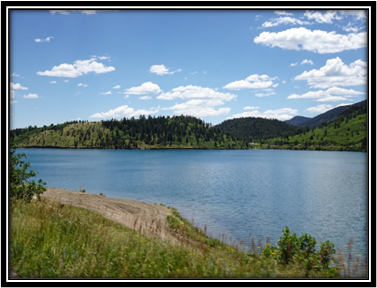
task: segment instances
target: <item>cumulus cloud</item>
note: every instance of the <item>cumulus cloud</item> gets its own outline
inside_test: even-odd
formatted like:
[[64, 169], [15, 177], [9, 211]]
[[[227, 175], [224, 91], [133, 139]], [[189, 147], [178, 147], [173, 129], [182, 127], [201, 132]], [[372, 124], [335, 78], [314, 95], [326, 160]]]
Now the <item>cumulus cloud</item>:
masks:
[[103, 64], [96, 61], [96, 58], [92, 58], [88, 60], [77, 60], [72, 64], [63, 63], [58, 66], [54, 66], [51, 70], [47, 70], [43, 72], [39, 71], [38, 70], [37, 75], [43, 76], [62, 77], [75, 78], [81, 76], [85, 74], [92, 73], [98, 74], [110, 72], [115, 70], [115, 68], [111, 66], [106, 66]]
[[224, 86], [223, 89], [233, 90], [250, 89], [262, 89], [267, 88], [273, 85], [272, 79], [273, 80], [276, 78], [272, 78], [267, 75], [262, 75], [254, 74], [252, 75], [251, 75], [245, 79], [232, 82]]
[[160, 76], [169, 74], [173, 74], [177, 72], [181, 72], [183, 70], [179, 69], [175, 71], [169, 71], [169, 69], [164, 65], [154, 65], [152, 66], [151, 66], [149, 71], [152, 73], [154, 73]]
[[24, 90], [28, 90], [28, 88], [22, 86], [21, 84], [17, 83], [15, 84], [11, 82], [10, 85], [10, 89], [16, 90], [19, 89]]
[[304, 59], [301, 63], [301, 65], [307, 64], [314, 65], [313, 61], [311, 60]]
[[338, 86], [352, 86], [366, 84], [366, 77], [367, 71], [366, 69], [367, 63], [359, 59], [353, 62], [348, 66], [338, 57], [334, 58], [326, 61], [326, 65], [322, 67], [318, 70], [314, 69], [308, 72], [306, 71], [299, 75], [295, 77], [295, 80], [306, 80], [311, 88], [326, 88]]
[[254, 95], [257, 97], [265, 97], [273, 95], [275, 95], [275, 93], [274, 92], [270, 92], [268, 93], [258, 93]]
[[117, 108], [109, 110], [110, 111], [104, 112], [96, 113], [90, 116], [89, 118], [98, 118], [102, 119], [109, 118], [121, 118], [125, 117], [128, 118], [133, 117], [137, 117], [141, 115], [148, 115], [157, 113], [159, 110], [159, 108], [152, 108], [149, 110], [141, 109], [135, 110], [127, 105], [124, 105]]
[[44, 39], [38, 39], [40, 38], [35, 39], [35, 42], [50, 42], [50, 40], [54, 37], [50, 36]]
[[226, 118], [229, 119], [239, 118], [250, 117], [258, 117], [270, 119], [277, 119], [283, 121], [291, 119], [291, 118], [298, 113], [298, 109], [286, 108], [282, 108], [280, 109], [272, 110], [268, 110], [264, 112], [260, 112], [257, 110], [250, 111], [237, 114], [234, 114], [233, 116]]
[[252, 106], [247, 106], [242, 109], [244, 110], [255, 110], [260, 109], [260, 107]]
[[28, 94], [23, 96], [23, 98], [28, 99], [32, 99], [39, 98], [37, 94], [34, 94], [30, 93]]
[[279, 32], [263, 32], [258, 36], [253, 39], [255, 43], [264, 45], [270, 47], [279, 47], [283, 49], [300, 51], [298, 50], [305, 50], [321, 54], [341, 52], [347, 50], [352, 50], [366, 47], [367, 41], [367, 36], [366, 32], [347, 34], [349, 35], [338, 34], [335, 32], [330, 32], [319, 30], [314, 30], [312, 31], [303, 27], [298, 28], [293, 28]]
[[293, 63], [291, 63], [290, 66], [292, 66], [292, 67], [297, 65], [299, 63], [297, 62]]
[[331, 24], [333, 19], [336, 20], [341, 20], [342, 18], [341, 16], [337, 15], [337, 11], [327, 11], [324, 13], [316, 11], [307, 11], [304, 13], [304, 17], [306, 17], [311, 20], [313, 20], [319, 23], [324, 23]]
[[10, 75], [14, 77], [19, 77], [20, 75], [15, 72]]
[[87, 87], [89, 85], [87, 84], [79, 83], [78, 86], [83, 87]]
[[319, 105], [315, 107], [311, 107], [305, 110], [311, 113], [323, 113], [333, 108], [333, 106], [328, 104], [323, 104]]
[[151, 82], [146, 82], [141, 85], [136, 87], [132, 87], [128, 89], [125, 89], [124, 94], [134, 94], [139, 95], [144, 94], [155, 93], [159, 93], [162, 91], [158, 85]]
[[187, 86], [182, 86], [175, 88], [170, 92], [163, 93], [158, 96], [157, 95], [157, 99], [163, 100], [186, 99], [215, 99], [223, 101], [230, 101], [236, 98], [237, 96], [233, 94], [228, 93], [224, 93], [218, 92], [213, 89], [205, 87], [189, 85]]
[[14, 90], [10, 90], [10, 98], [15, 98], [15, 94]]
[[224, 102], [220, 100], [210, 99], [193, 99], [186, 102], [178, 104], [168, 108], [163, 108], [163, 110], [173, 110], [174, 114], [179, 115], [190, 115], [201, 118], [203, 117], [214, 116], [225, 115], [230, 112], [230, 108], [225, 107], [217, 109], [214, 108], [224, 104]]
[[54, 81], [51, 81], [48, 83], [52, 84], [56, 84], [58, 82]]
[[215, 90], [211, 88], [198, 86], [189, 85], [187, 86], [181, 86], [173, 89], [169, 92], [163, 93], [158, 96], [157, 99], [162, 100], [167, 100], [184, 99], [189, 101], [176, 104], [163, 110], [173, 110], [174, 114], [180, 115], [180, 114], [196, 116], [197, 117], [203, 117], [223, 115], [230, 113], [230, 108], [226, 107], [216, 108], [220, 106], [224, 105], [226, 101], [232, 101], [238, 96], [230, 93], [222, 93]]
[[117, 85], [112, 88], [114, 89], [118, 89], [122, 87], [119, 85]]
[[[298, 94], [292, 94], [286, 98], [289, 99], [317, 99], [318, 102], [335, 101], [340, 101], [347, 100], [348, 96], [349, 97], [360, 95], [365, 93], [364, 92], [356, 91], [352, 89], [346, 89], [337, 87], [333, 87], [326, 90], [310, 91], [306, 93], [300, 95]], [[338, 95], [336, 96], [333, 95]]]
[[113, 93], [110, 91], [106, 92], [100, 94], [104, 95], [111, 95]]

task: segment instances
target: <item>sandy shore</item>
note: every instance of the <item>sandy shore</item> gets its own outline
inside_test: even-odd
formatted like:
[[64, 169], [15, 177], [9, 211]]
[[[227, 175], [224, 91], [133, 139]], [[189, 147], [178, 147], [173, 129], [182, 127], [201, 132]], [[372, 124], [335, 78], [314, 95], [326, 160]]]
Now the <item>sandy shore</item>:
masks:
[[171, 215], [171, 211], [165, 207], [153, 204], [123, 199], [110, 198], [100, 195], [78, 192], [55, 188], [47, 188], [47, 190], [41, 196], [41, 197], [64, 204], [85, 208], [100, 214], [109, 219], [124, 225], [129, 228], [134, 229], [146, 235], [159, 237], [163, 239], [172, 239], [176, 237], [169, 232], [167, 220], [167, 215]]

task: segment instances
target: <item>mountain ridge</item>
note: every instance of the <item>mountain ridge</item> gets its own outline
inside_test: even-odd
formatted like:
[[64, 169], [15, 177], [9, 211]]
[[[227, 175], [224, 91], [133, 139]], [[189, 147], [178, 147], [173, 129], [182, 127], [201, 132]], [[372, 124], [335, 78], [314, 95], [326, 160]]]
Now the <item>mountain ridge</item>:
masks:
[[311, 118], [309, 117], [300, 116], [296, 116], [292, 118], [289, 120], [283, 121], [285, 122], [292, 125], [299, 127], [303, 127], [307, 126], [310, 128], [314, 128], [319, 126], [323, 123], [325, 122], [329, 122], [334, 120], [345, 110], [352, 107], [358, 106], [362, 106], [367, 104], [367, 100], [364, 100], [353, 104], [336, 107], [323, 113]]

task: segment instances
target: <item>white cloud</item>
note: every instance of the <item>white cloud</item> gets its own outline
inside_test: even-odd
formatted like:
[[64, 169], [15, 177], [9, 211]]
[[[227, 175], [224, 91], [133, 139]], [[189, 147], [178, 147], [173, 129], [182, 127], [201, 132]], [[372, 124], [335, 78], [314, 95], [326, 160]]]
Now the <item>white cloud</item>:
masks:
[[314, 20], [319, 23], [324, 23], [331, 24], [333, 19], [338, 20], [342, 19], [342, 17], [337, 15], [337, 11], [326, 11], [326, 13], [322, 13], [317, 11], [316, 12], [310, 11], [308, 11], [304, 13], [304, 16], [311, 20]]
[[45, 39], [35, 39], [35, 42], [50, 42], [50, 40], [54, 37], [50, 36]]
[[23, 98], [28, 99], [32, 99], [39, 98], [37, 94], [34, 94], [30, 93], [28, 94], [23, 96]]
[[311, 113], [323, 113], [333, 108], [333, 106], [328, 104], [323, 104], [319, 105], [315, 107], [311, 107], [305, 110]]
[[17, 74], [16, 73], [16, 72], [12, 73], [11, 76], [15, 77], [19, 77], [21, 75]]
[[[353, 90], [354, 89], [346, 89], [337, 87], [334, 87], [330, 88], [325, 91], [321, 90], [315, 91], [310, 91], [306, 93], [301, 95], [296, 94], [292, 94], [286, 98], [289, 99], [319, 99], [316, 101], [320, 102], [333, 101], [340, 101], [347, 100], [347, 97], [350, 97], [358, 95], [365, 94], [365, 93]], [[339, 96], [333, 96], [335, 95], [341, 95]]]
[[163, 93], [158, 96], [157, 95], [157, 99], [163, 100], [186, 99], [215, 99], [223, 101], [230, 101], [236, 98], [237, 96], [233, 94], [228, 93], [224, 93], [218, 92], [213, 89], [205, 87], [189, 85], [187, 86], [182, 86], [175, 88], [170, 92]]
[[48, 83], [52, 84], [56, 84], [58, 82], [54, 81], [51, 81]]
[[69, 64], [63, 63], [58, 66], [54, 66], [51, 70], [47, 70], [43, 72], [39, 71], [38, 70], [37, 75], [43, 76], [64, 77], [75, 78], [91, 72], [98, 74], [110, 72], [115, 70], [115, 68], [111, 66], [108, 67], [101, 63], [96, 62], [96, 58], [92, 58], [88, 60], [76, 60], [73, 64]]
[[126, 99], [130, 97], [129, 95], [125, 95], [124, 98]]
[[273, 12], [278, 15], [284, 15], [291, 16], [294, 14], [285, 11], [283, 10], [278, 10]]
[[163, 65], [154, 65], [152, 66], [151, 66], [149, 71], [152, 73], [154, 73], [160, 76], [169, 74], [173, 74], [177, 72], [181, 72], [183, 70], [179, 69], [175, 71], [169, 71], [169, 69]]
[[299, 63], [297, 62], [293, 63], [291, 63], [290, 66], [292, 66], [292, 67], [297, 65]]
[[338, 57], [334, 58], [326, 61], [326, 65], [322, 67], [318, 70], [314, 69], [308, 72], [306, 71], [299, 75], [295, 77], [295, 80], [306, 80], [311, 87], [316, 88], [327, 88], [337, 86], [350, 86], [361, 85], [366, 84], [366, 77], [367, 71], [366, 69], [367, 63], [359, 59], [353, 62], [348, 66], [342, 62], [342, 60]]
[[344, 16], [351, 16], [355, 18], [357, 19], [355, 20], [361, 20], [366, 19], [367, 15], [366, 12], [367, 14], [366, 10], [339, 10], [339, 13]]
[[235, 100], [237, 96], [233, 94], [229, 93], [222, 93], [210, 88], [190, 85], [186, 86], [182, 86], [172, 89], [172, 91], [165, 93], [163, 93], [156, 98], [162, 100], [187, 99], [189, 101], [182, 103], [176, 104], [168, 108], [163, 108], [163, 110], [173, 110], [174, 114], [181, 115], [190, 115], [198, 117], [203, 117], [223, 115], [227, 114], [231, 111], [229, 107], [215, 108], [218, 106], [222, 106], [227, 101]]
[[302, 21], [298, 19], [290, 17], [281, 17], [279, 18], [271, 19], [271, 21], [267, 21], [262, 24], [262, 27], [266, 28], [273, 27], [283, 24], [286, 25], [290, 24], [291, 25], [309, 25], [310, 23], [311, 22]]
[[10, 103], [11, 105], [17, 103], [19, 101], [10, 101]]
[[298, 109], [286, 108], [282, 108], [280, 109], [272, 110], [268, 110], [262, 113], [257, 110], [240, 113], [227, 118], [228, 119], [240, 118], [245, 117], [258, 117], [270, 119], [277, 119], [283, 121], [291, 119], [295, 115], [298, 113]]
[[68, 80], [64, 80], [65, 83], [66, 81], [66, 83], [70, 81]]
[[153, 98], [150, 96], [142, 96], [138, 98], [141, 100], [149, 100]]
[[158, 85], [151, 82], [145, 82], [140, 86], [136, 87], [132, 87], [128, 89], [125, 89], [125, 94], [134, 94], [139, 95], [144, 94], [155, 93], [159, 93], [162, 91]]
[[15, 98], [15, 91], [14, 90], [10, 90], [10, 98]]
[[242, 109], [244, 110], [255, 110], [260, 109], [260, 107], [252, 106], [247, 106]]
[[253, 39], [255, 43], [264, 45], [270, 47], [279, 47], [283, 49], [300, 51], [298, 50], [305, 50], [321, 54], [341, 52], [347, 50], [352, 50], [366, 47], [367, 41], [367, 36], [366, 32], [357, 33], [353, 33], [346, 35], [338, 34], [335, 32], [330, 32], [319, 30], [314, 30], [312, 31], [303, 27], [298, 28], [293, 28], [279, 32], [263, 32], [258, 36]]
[[275, 95], [275, 93], [273, 92], [269, 92], [271, 93], [258, 93], [254, 95], [257, 97], [265, 97], [273, 95]]
[[10, 85], [10, 89], [16, 90], [19, 89], [24, 90], [28, 90], [28, 88], [22, 86], [21, 84], [17, 83], [15, 84], [11, 82]]
[[273, 80], [276, 78], [271, 78], [267, 75], [263, 75], [253, 74], [248, 77], [244, 80], [240, 80], [232, 82], [224, 86], [223, 89], [233, 90], [250, 89], [261, 89], [269, 87], [273, 85], [272, 79]]
[[230, 108], [223, 108], [215, 109], [216, 106], [220, 106], [224, 104], [221, 100], [211, 99], [193, 99], [186, 102], [178, 104], [168, 108], [163, 108], [163, 110], [173, 110], [174, 114], [179, 115], [189, 115], [202, 118], [200, 117], [216, 116], [228, 114], [230, 112]]
[[125, 117], [128, 118], [133, 117], [137, 117], [141, 115], [148, 115], [157, 113], [159, 110], [159, 108], [152, 108], [149, 110], [142, 109], [136, 110], [135, 111], [132, 107], [128, 107], [128, 105], [124, 105], [117, 108], [109, 110], [108, 112], [104, 112], [96, 113], [90, 116], [89, 118], [99, 118], [103, 119], [108, 118], [121, 118]]
[[301, 63], [301, 65], [307, 64], [314, 65], [313, 61], [311, 60], [304, 59]]
[[78, 86], [87, 87], [89, 85], [87, 84], [79, 83]]
[[106, 92], [100, 94], [104, 95], [111, 95], [113, 93], [110, 91]]
[[118, 89], [122, 87], [119, 85], [117, 85], [112, 88], [114, 89]]

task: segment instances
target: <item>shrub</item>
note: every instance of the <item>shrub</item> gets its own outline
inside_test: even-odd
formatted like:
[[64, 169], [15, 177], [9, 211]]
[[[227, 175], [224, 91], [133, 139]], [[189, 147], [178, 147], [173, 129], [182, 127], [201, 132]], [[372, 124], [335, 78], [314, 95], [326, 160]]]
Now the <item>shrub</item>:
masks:
[[27, 158], [26, 153], [15, 154], [16, 146], [13, 144], [11, 144], [10, 151], [10, 187], [9, 194], [10, 198], [23, 199], [29, 202], [35, 194], [40, 199], [40, 195], [47, 189], [42, 185], [47, 185], [40, 178], [37, 185], [34, 180], [28, 180], [28, 179], [37, 175], [37, 172], [31, 169], [29, 172], [27, 171], [30, 166], [30, 163], [22, 161], [23, 157]]
[[337, 261], [333, 256], [336, 252], [332, 243], [328, 241], [320, 244], [320, 249], [317, 253], [315, 247], [317, 242], [313, 237], [305, 233], [302, 237], [298, 237], [294, 232], [291, 236], [291, 232], [287, 226], [283, 231], [283, 236], [279, 240], [276, 247], [269, 247], [269, 245], [261, 251], [267, 257], [271, 257], [277, 260], [281, 263], [285, 265], [293, 264], [297, 263], [305, 269], [306, 275], [304, 276], [309, 277], [310, 273], [321, 272], [328, 277], [335, 277], [338, 273], [339, 267], [330, 267], [331, 261]]

